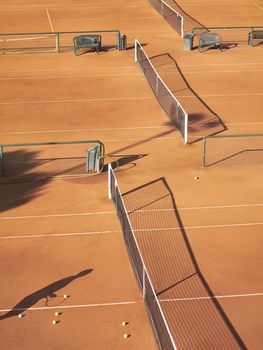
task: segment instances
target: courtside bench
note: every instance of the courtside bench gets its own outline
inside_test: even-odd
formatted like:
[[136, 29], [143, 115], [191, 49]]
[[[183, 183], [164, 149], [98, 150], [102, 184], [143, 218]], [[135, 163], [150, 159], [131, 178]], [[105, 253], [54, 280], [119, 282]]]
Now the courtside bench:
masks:
[[253, 47], [253, 43], [254, 39], [263, 39], [263, 30], [252, 30], [248, 35], [248, 42], [249, 46]]
[[201, 51], [202, 47], [211, 46], [215, 46], [219, 48], [222, 51], [223, 46], [222, 41], [221, 35], [217, 33], [206, 32], [204, 33], [203, 33], [198, 36], [199, 42], [198, 50]]
[[73, 38], [74, 48], [74, 52], [76, 56], [78, 54], [80, 50], [85, 49], [94, 49], [98, 54], [101, 49], [101, 36], [99, 35], [81, 35]]

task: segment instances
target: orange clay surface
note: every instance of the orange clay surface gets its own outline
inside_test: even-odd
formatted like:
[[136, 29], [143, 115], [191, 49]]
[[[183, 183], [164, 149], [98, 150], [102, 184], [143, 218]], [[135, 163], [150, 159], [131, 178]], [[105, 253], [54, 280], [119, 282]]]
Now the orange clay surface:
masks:
[[[153, 95], [139, 66], [134, 61], [134, 38], [140, 40], [156, 69], [189, 113], [190, 140], [195, 141], [204, 135], [225, 130], [222, 134], [262, 133], [263, 55], [262, 45], [251, 48], [244, 41], [226, 50], [185, 51], [183, 41], [146, 0], [128, 2], [123, 0], [105, 1], [42, 1], [6, 1], [0, 5], [0, 33], [117, 29], [128, 36], [128, 51], [109, 49], [98, 54], [91, 52], [76, 57], [71, 48], [59, 53], [25, 53], [0, 55], [0, 143], [10, 143], [99, 139], [105, 144], [107, 154], [119, 160], [120, 166], [116, 173], [144, 259], [178, 350], [220, 349], [248, 349], [259, 350], [263, 348], [262, 321], [263, 310], [262, 207], [263, 189], [262, 142], [256, 145], [257, 153], [253, 164], [248, 157], [237, 162], [220, 162], [204, 169], [201, 164], [201, 141], [184, 145], [181, 135], [175, 129]], [[107, 194], [107, 173], [96, 176], [13, 182], [7, 178], [1, 181], [0, 246], [1, 289], [0, 294], [0, 336], [1, 350], [50, 349], [101, 349], [155, 350], [158, 346], [131, 266], [114, 207]], [[205, 25], [263, 25], [263, 2], [231, 1], [231, 5], [223, 1], [179, 1], [180, 6], [193, 19], [185, 21], [186, 29], [198, 26], [196, 21]], [[223, 142], [218, 147], [226, 157], [228, 148]], [[125, 333], [131, 336], [124, 340]]]

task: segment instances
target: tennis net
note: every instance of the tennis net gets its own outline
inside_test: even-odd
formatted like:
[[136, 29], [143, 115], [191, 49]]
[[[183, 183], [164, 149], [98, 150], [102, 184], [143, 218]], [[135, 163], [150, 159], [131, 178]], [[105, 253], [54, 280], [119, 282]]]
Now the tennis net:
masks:
[[184, 19], [182, 15], [174, 9], [168, 4], [162, 0], [149, 0], [150, 4], [161, 14], [172, 27], [183, 39], [184, 36]]
[[92, 173], [97, 173], [101, 171], [103, 166], [104, 150], [104, 146], [99, 140], [86, 140], [84, 141], [52, 142], [9, 144], [0, 144], [0, 176], [10, 178], [36, 178], [43, 177], [66, 176], [78, 175]]
[[117, 215], [120, 221], [124, 238], [134, 272], [137, 278], [140, 288], [141, 288], [148, 312], [153, 328], [161, 349], [166, 350], [175, 350], [177, 349], [166, 320], [163, 311], [156, 294], [151, 280], [143, 259], [128, 213], [119, 187], [118, 182], [110, 163], [108, 166], [108, 192], [109, 198], [113, 200], [116, 209]]
[[150, 86], [152, 90], [158, 101], [169, 117], [172, 122], [177, 128], [182, 135], [184, 139], [184, 143], [188, 143], [188, 115], [178, 100], [164, 82], [157, 72], [138, 40], [135, 40], [135, 61], [139, 63]]
[[207, 136], [203, 138], [202, 156], [202, 165], [205, 167], [213, 165], [254, 165], [263, 164], [263, 134], [233, 134], [231, 135], [215, 135]]

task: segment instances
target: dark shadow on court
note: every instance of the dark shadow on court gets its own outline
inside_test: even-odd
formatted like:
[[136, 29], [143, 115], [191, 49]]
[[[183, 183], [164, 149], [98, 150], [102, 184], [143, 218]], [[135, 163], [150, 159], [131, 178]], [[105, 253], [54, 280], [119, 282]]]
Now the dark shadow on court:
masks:
[[[191, 31], [193, 27], [200, 27], [206, 29], [206, 26], [202, 24], [202, 23], [198, 21], [185, 11], [184, 10], [176, 1], [172, 0], [173, 3], [171, 7], [181, 15], [184, 19], [184, 28], [185, 32]], [[149, 0], [150, 4], [161, 14], [163, 14], [164, 17], [171, 26], [174, 27], [175, 20], [175, 16], [172, 12], [172, 11], [168, 9], [164, 6], [163, 10], [161, 7], [161, 4], [159, 0]]]
[[28, 176], [38, 165], [34, 162], [31, 161], [37, 157], [37, 152], [17, 151], [13, 152], [3, 153], [2, 164], [2, 176], [0, 176], [0, 189], [1, 193], [0, 212], [2, 212], [23, 205], [28, 202], [41, 195], [45, 185], [50, 182], [50, 178], [47, 178], [46, 173], [37, 171], [34, 172], [42, 181], [28, 181]]
[[88, 269], [80, 272], [74, 275], [70, 276], [64, 278], [54, 282], [25, 297], [19, 302], [8, 312], [0, 317], [0, 321], [10, 317], [18, 316], [20, 314], [30, 308], [43, 298], [48, 307], [48, 300], [60, 297], [57, 293], [60, 290], [64, 288], [77, 279], [85, 276], [93, 271], [93, 269]]
[[[214, 135], [227, 130], [227, 128], [220, 117], [194, 90], [190, 85], [184, 75], [176, 61], [169, 53], [165, 53], [150, 57], [151, 62], [164, 81], [172, 92], [180, 102], [188, 114], [188, 136], [190, 144], [201, 140], [205, 136]], [[158, 101], [164, 109], [170, 118], [173, 113], [171, 102], [167, 91], [164, 90], [160, 92], [157, 97]], [[195, 110], [195, 112], [191, 112], [191, 110]]]
[[[136, 166], [136, 161], [141, 159], [147, 156], [149, 154], [142, 154], [126, 155], [122, 155], [118, 154], [114, 153], [110, 153], [106, 159], [107, 162], [107, 158], [111, 164], [113, 169], [116, 171], [126, 170], [132, 168]], [[103, 168], [103, 172], [107, 172], [108, 168], [107, 163]]]
[[[202, 349], [202, 344], [209, 343], [209, 348], [234, 350], [238, 349], [247, 350], [247, 348], [214, 295], [199, 267], [181, 218], [174, 196], [165, 178], [160, 178], [122, 194], [138, 244], [141, 253], [169, 327], [178, 348], [193, 349]], [[146, 294], [145, 299], [153, 297]], [[129, 242], [126, 232], [125, 240]], [[131, 239], [130, 246], [134, 246]], [[149, 306], [152, 301], [148, 301]]]

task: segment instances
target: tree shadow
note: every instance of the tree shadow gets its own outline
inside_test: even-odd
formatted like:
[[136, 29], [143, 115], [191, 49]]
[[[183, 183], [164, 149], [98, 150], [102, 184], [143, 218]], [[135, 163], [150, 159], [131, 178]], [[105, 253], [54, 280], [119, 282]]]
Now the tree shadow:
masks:
[[42, 299], [45, 299], [45, 304], [48, 305], [48, 301], [52, 298], [58, 297], [56, 292], [65, 287], [75, 280], [85, 276], [93, 271], [93, 269], [88, 269], [80, 272], [74, 275], [70, 276], [64, 278], [54, 282], [25, 297], [19, 302], [9, 311], [5, 315], [0, 316], [0, 321], [10, 317], [18, 316], [22, 312], [24, 312], [30, 308], [35, 304]]
[[0, 176], [0, 184], [2, 199], [0, 202], [0, 212], [23, 205], [41, 194], [44, 186], [51, 181], [50, 180], [45, 172], [35, 171], [35, 175], [41, 179], [41, 181], [28, 181], [29, 172], [30, 173], [38, 168], [38, 164], [33, 161], [37, 156], [39, 152], [31, 151], [24, 151], [14, 151], [3, 153], [1, 165], [2, 165], [2, 176]]
[[123, 197], [136, 238], [141, 253], [168, 324], [170, 330], [179, 348], [196, 349], [202, 348], [202, 344], [208, 343], [210, 349], [239, 349], [246, 350], [247, 348], [214, 295], [199, 267], [185, 229], [172, 192], [165, 178], [162, 177], [123, 194]]
[[[179, 100], [184, 98], [182, 104], [184, 108], [188, 113], [188, 135], [189, 143], [193, 143], [201, 140], [205, 136], [214, 135], [223, 131], [228, 130], [219, 116], [194, 90], [190, 85], [184, 75], [176, 61], [168, 52], [150, 57], [150, 60], [158, 72], [163, 78], [164, 82], [168, 80], [167, 86], [177, 98]], [[177, 115], [177, 107], [171, 101], [170, 95], [166, 89], [162, 88], [160, 83], [157, 97], [159, 102], [171, 119], [175, 119]], [[177, 92], [184, 92], [184, 96], [176, 96]], [[195, 112], [191, 112], [194, 108]]]

